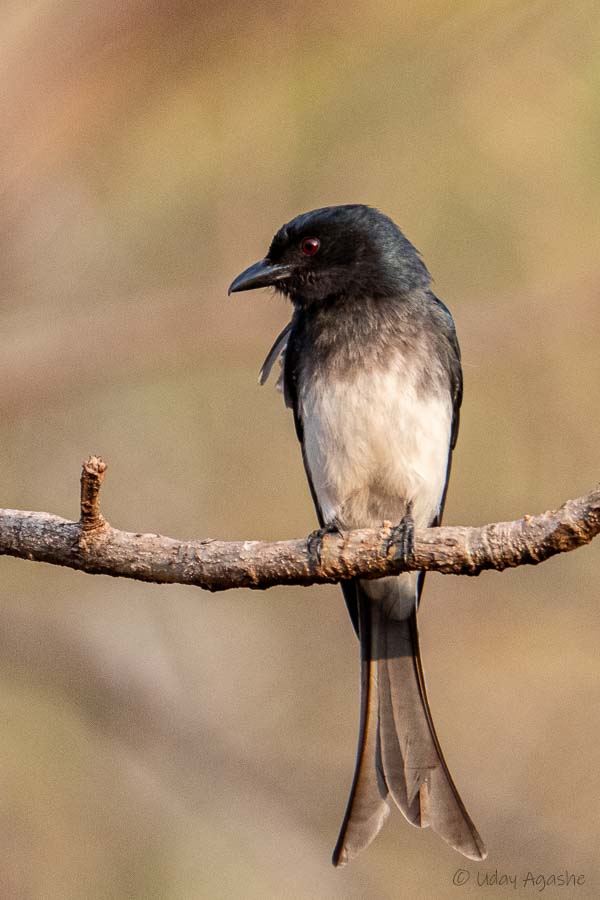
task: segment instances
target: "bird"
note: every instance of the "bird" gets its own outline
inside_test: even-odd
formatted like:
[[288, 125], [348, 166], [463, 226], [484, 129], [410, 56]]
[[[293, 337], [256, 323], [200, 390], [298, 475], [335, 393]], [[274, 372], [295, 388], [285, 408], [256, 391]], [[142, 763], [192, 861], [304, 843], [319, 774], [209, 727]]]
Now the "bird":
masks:
[[[432, 279], [420, 254], [390, 217], [363, 203], [319, 208], [296, 216], [275, 233], [266, 256], [243, 271], [230, 285], [229, 294], [268, 287], [292, 301], [292, 318], [274, 342], [261, 371], [259, 381], [264, 384], [277, 358], [281, 361], [284, 398], [293, 415], [307, 478], [320, 527], [312, 534], [309, 549], [318, 556], [324, 533], [393, 524], [390, 551], [406, 558], [413, 545], [414, 528], [440, 525], [459, 423], [462, 389], [461, 355], [451, 312], [432, 292]], [[430, 828], [459, 853], [473, 860], [483, 860], [487, 852], [453, 781], [440, 746], [428, 700], [419, 645], [417, 617], [425, 573], [408, 571], [372, 580], [357, 578], [340, 582], [350, 617], [360, 643], [360, 716], [358, 748], [349, 799], [331, 862], [343, 866], [367, 847], [378, 834], [394, 803], [413, 826]]]

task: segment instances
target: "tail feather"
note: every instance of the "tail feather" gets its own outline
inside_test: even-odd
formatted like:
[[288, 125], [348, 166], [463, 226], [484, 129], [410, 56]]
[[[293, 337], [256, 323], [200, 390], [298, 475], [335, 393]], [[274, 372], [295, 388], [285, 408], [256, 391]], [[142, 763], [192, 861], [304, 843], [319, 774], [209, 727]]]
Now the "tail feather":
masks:
[[[410, 823], [418, 827], [421, 825], [421, 810], [417, 794], [419, 785], [412, 784], [405, 767], [406, 748], [402, 749], [397, 731], [394, 725], [394, 719], [388, 673], [385, 666], [381, 666], [381, 676], [379, 700], [379, 713], [381, 724], [379, 729], [382, 752], [382, 760], [386, 783], [393, 799]], [[392, 727], [385, 727], [391, 723]]]
[[369, 605], [358, 603], [358, 628], [361, 650], [361, 706], [357, 757], [353, 781], [347, 808], [332, 859], [333, 865], [342, 866], [368, 846], [380, 830], [389, 814], [388, 789], [385, 779], [380, 740], [378, 701], [379, 691], [377, 666], [373, 665], [374, 651], [372, 641], [377, 638], [377, 630], [373, 629]]
[[415, 650], [414, 658], [416, 675], [418, 679], [425, 712], [440, 763], [432, 773], [431, 783], [426, 784], [422, 804], [425, 814], [425, 822], [451, 846], [466, 857], [477, 861], [485, 859], [487, 855], [486, 847], [467, 811], [448, 769], [433, 722], [425, 688], [424, 674], [419, 649], [416, 610], [410, 620]]
[[346, 813], [333, 858], [334, 865], [344, 865], [373, 840], [387, 817], [390, 796], [410, 823], [418, 827], [430, 827], [455, 849], [471, 859], [483, 859], [486, 854], [485, 848], [467, 812], [449, 773], [435, 730], [427, 698], [419, 648], [416, 614], [416, 583], [414, 575], [357, 583], [359, 630], [361, 646], [361, 722], [355, 774]]

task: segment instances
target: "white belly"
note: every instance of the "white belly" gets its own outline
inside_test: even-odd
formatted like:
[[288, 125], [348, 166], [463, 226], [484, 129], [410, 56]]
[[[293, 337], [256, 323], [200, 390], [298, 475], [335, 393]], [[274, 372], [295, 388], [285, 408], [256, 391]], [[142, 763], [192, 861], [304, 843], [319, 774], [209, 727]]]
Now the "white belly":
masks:
[[452, 406], [449, 392], [440, 397], [418, 391], [414, 377], [399, 365], [390, 369], [364, 372], [342, 380], [315, 376], [302, 386], [299, 399], [304, 432], [305, 453], [313, 485], [326, 523], [335, 518], [345, 527], [375, 526], [385, 519], [396, 522], [405, 514], [407, 501], [413, 503], [412, 513], [417, 526], [428, 525], [438, 511], [446, 477], [452, 416]]

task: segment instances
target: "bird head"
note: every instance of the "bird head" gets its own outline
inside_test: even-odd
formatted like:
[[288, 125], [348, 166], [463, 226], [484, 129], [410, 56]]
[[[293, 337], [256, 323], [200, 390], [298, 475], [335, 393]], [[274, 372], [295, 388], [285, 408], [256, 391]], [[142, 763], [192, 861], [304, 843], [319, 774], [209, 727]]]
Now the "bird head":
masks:
[[364, 205], [346, 205], [322, 208], [301, 214], [283, 226], [275, 235], [265, 258], [250, 266], [231, 283], [229, 293], [270, 286], [290, 298], [295, 305], [301, 306], [343, 295], [355, 299], [367, 296], [372, 298], [400, 295], [419, 288], [428, 288], [430, 276], [418, 252], [391, 219], [375, 209]]

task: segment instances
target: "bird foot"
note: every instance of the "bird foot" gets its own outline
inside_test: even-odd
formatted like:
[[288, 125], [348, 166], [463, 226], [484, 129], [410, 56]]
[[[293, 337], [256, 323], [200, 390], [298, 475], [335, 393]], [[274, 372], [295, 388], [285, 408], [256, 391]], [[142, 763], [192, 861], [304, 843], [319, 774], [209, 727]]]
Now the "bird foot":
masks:
[[414, 521], [412, 515], [412, 503], [408, 503], [405, 515], [398, 525], [394, 526], [391, 530], [390, 535], [387, 541], [387, 555], [392, 554], [394, 561], [403, 563], [407, 566], [410, 558], [414, 552]]
[[314, 531], [307, 537], [307, 549], [309, 560], [311, 567], [317, 567], [321, 565], [321, 555], [323, 540], [326, 535], [335, 533], [342, 534], [337, 522], [334, 520], [321, 528]]

